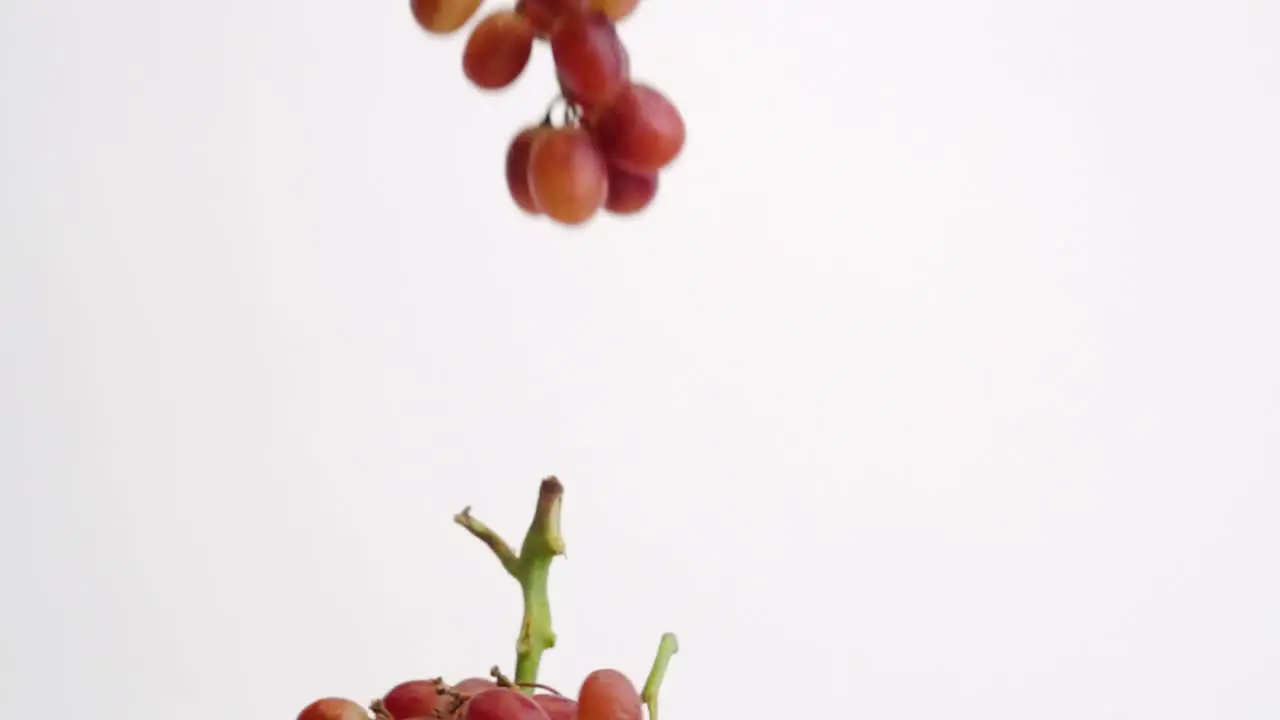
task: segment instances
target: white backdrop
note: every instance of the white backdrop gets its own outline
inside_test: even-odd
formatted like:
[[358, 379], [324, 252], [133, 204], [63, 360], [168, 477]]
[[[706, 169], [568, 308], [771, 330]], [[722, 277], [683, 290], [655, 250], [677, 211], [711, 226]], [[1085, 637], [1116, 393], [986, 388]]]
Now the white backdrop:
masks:
[[466, 85], [458, 63], [464, 36], [432, 40], [415, 29], [404, 2], [3, 2], [0, 18], [0, 569], [0, 713], [6, 717], [288, 718], [320, 694], [368, 698], [409, 677], [465, 676], [511, 660], [519, 594], [484, 549], [449, 520], [464, 504], [516, 541], [544, 473], [563, 478], [569, 556], [551, 578], [560, 646], [545, 658], [545, 679], [571, 690], [588, 669], [613, 665], [642, 678], [662, 630], [682, 637], [663, 695], [666, 720], [755, 717], [1248, 719], [1280, 717], [1280, 354], [1280, 174], [1280, 3], [1240, 0], [1005, 0], [850, 3], [650, 0], [623, 28], [636, 74], [663, 88], [684, 110], [690, 141], [647, 216], [572, 232], [522, 217], [507, 198], [500, 164], [510, 135], [540, 115], [554, 88], [545, 47], [515, 90], [486, 96]]

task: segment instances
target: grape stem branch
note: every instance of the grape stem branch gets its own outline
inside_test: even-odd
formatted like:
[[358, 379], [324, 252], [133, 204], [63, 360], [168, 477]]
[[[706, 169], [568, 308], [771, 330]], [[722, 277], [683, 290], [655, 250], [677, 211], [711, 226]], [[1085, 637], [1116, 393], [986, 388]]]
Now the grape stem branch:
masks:
[[560, 520], [563, 486], [554, 476], [542, 480], [534, 517], [529, 527], [518, 555], [499, 535], [471, 515], [469, 507], [454, 517], [456, 522], [488, 546], [509, 574], [518, 581], [522, 589], [524, 613], [517, 644], [515, 683], [531, 695], [537, 680], [542, 654], [555, 646], [557, 636], [553, 633], [548, 593], [548, 576], [553, 559], [565, 553], [565, 545], [560, 533]]
[[659, 691], [671, 659], [679, 650], [677, 636], [669, 632], [664, 634], [661, 638], [656, 656], [650, 672], [641, 692], [641, 698], [648, 710], [648, 720], [658, 720], [658, 701]]

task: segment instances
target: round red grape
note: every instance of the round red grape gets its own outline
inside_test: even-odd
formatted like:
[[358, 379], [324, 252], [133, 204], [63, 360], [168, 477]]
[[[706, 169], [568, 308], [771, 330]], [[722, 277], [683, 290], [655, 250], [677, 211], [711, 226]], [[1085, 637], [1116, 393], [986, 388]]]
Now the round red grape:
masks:
[[580, 689], [578, 700], [579, 707], [578, 720], [642, 720], [642, 706], [638, 691], [625, 675], [615, 670], [603, 669], [589, 673]]
[[679, 154], [685, 142], [686, 130], [682, 116], [672, 103], [656, 89], [643, 84], [631, 83], [591, 122], [592, 131], [610, 163], [634, 173], [655, 173], [671, 163]]
[[[464, 696], [474, 696], [497, 687], [496, 683], [486, 678], [474, 677], [462, 680], [451, 688], [454, 692]], [[468, 701], [464, 702], [458, 706], [456, 711], [451, 714], [447, 713], [457, 704], [453, 696], [446, 696], [447, 700], [441, 705], [441, 709], [446, 712], [446, 717], [455, 720], [464, 720], [467, 716]]]
[[511, 195], [518, 207], [530, 214], [540, 214], [541, 210], [533, 197], [529, 184], [529, 158], [533, 143], [541, 134], [552, 129], [549, 125], [539, 125], [523, 129], [512, 141], [507, 152], [505, 166], [507, 184]]
[[588, 8], [588, 0], [518, 0], [516, 10], [530, 20], [539, 36], [548, 37], [562, 18], [585, 13]]
[[490, 679], [478, 677], [473, 677], [462, 680], [451, 688], [457, 693], [474, 695], [497, 687], [496, 683]]
[[437, 707], [449, 702], [447, 697], [442, 698], [437, 689], [437, 683], [427, 680], [416, 680], [402, 683], [396, 686], [385, 695], [382, 701], [387, 712], [397, 720], [419, 717], [431, 717]]
[[537, 694], [532, 698], [543, 710], [550, 720], [577, 720], [578, 714], [578, 703], [570, 698], [549, 694]]
[[526, 18], [511, 10], [500, 10], [489, 15], [474, 27], [464, 49], [462, 62], [465, 75], [479, 87], [492, 90], [508, 86], [519, 77], [527, 65], [531, 56], [534, 38], [533, 27]]
[[658, 174], [636, 174], [611, 165], [608, 174], [608, 193], [604, 207], [610, 212], [621, 215], [637, 213], [649, 205], [657, 194], [658, 186]]
[[571, 15], [562, 19], [551, 36], [552, 51], [559, 78], [567, 91], [584, 105], [602, 104], [612, 99], [627, 83], [630, 73], [629, 56], [618, 35], [614, 24], [600, 13], [589, 12]]
[[517, 690], [505, 688], [496, 688], [481, 693], [470, 700], [467, 711], [467, 720], [548, 720], [547, 714], [528, 696]]
[[541, 134], [532, 145], [529, 160], [529, 185], [533, 199], [543, 212], [556, 221], [570, 225], [582, 224], [592, 218], [603, 204], [607, 196], [607, 165], [589, 134], [583, 129], [566, 127], [553, 129]]
[[365, 708], [351, 700], [331, 697], [318, 700], [312, 703], [302, 710], [297, 720], [368, 720], [369, 714]]
[[449, 34], [461, 28], [474, 14], [483, 0], [410, 0], [411, 10], [418, 24], [425, 30], [434, 34]]

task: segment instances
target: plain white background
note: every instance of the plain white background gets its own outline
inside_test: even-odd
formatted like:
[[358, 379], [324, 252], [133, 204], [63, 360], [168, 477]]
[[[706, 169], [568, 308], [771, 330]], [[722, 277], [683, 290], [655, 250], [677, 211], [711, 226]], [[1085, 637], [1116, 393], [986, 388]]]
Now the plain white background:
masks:
[[649, 0], [623, 29], [637, 75], [662, 87], [685, 112], [690, 141], [649, 214], [568, 231], [521, 216], [507, 198], [500, 164], [508, 139], [553, 97], [545, 47], [514, 90], [493, 96], [469, 88], [458, 66], [464, 36], [431, 39], [416, 30], [404, 2], [5, 2], [0, 17], [0, 570], [0, 713], [7, 717], [286, 718], [326, 693], [366, 699], [409, 677], [482, 675], [494, 662], [510, 667], [519, 606], [517, 588], [450, 517], [464, 505], [517, 541], [543, 474], [563, 478], [569, 559], [553, 570], [553, 602], [562, 646], [546, 656], [545, 679], [572, 691], [587, 670], [612, 665], [642, 678], [663, 630], [682, 637], [665, 691], [665, 718], [1258, 719], [1280, 717], [1280, 300], [1280, 50], [1280, 5], [1269, 0], [800, 2]]

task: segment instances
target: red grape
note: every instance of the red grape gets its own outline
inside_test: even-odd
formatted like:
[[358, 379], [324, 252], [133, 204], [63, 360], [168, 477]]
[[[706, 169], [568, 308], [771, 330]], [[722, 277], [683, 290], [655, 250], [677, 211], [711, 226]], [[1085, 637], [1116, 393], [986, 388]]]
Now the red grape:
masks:
[[490, 679], [477, 677], [473, 677], [462, 680], [451, 688], [456, 692], [464, 694], [477, 694], [497, 687], [496, 683]]
[[[451, 688], [456, 693], [466, 696], [474, 696], [497, 687], [496, 683], [486, 678], [473, 677], [462, 680]], [[453, 714], [448, 714], [449, 710], [453, 708], [455, 701], [453, 697], [448, 697], [447, 701], [441, 704], [442, 711], [446, 711], [446, 717], [455, 720], [462, 720], [467, 717], [467, 711], [469, 700], [461, 704]]]
[[368, 720], [369, 714], [364, 707], [348, 699], [330, 697], [318, 700], [312, 703], [302, 710], [297, 720]]
[[564, 17], [556, 27], [551, 37], [552, 52], [559, 77], [567, 92], [584, 105], [602, 104], [612, 99], [627, 83], [630, 74], [628, 53], [622, 43], [612, 22], [600, 13], [590, 12]]
[[550, 720], [577, 720], [578, 712], [578, 703], [570, 698], [549, 694], [537, 694], [532, 698], [543, 710]]
[[610, 19], [616, 22], [622, 19], [632, 13], [638, 4], [640, 0], [590, 0], [591, 9], [601, 12]]
[[448, 698], [442, 698], [437, 689], [437, 683], [427, 680], [417, 680], [401, 683], [388, 692], [382, 700], [384, 708], [396, 720], [419, 717], [432, 717], [436, 707], [448, 703]]
[[468, 704], [467, 720], [548, 720], [547, 714], [528, 696], [517, 690], [505, 688], [496, 688], [476, 695]]
[[512, 141], [507, 152], [505, 166], [507, 183], [512, 198], [521, 209], [530, 214], [540, 214], [541, 210], [532, 195], [529, 184], [529, 157], [534, 141], [543, 133], [553, 129], [545, 124], [523, 129]]
[[556, 80], [561, 89], [561, 95], [565, 102], [572, 105], [582, 105], [581, 98], [576, 95], [573, 90], [568, 87], [562, 72], [558, 70], [556, 72]]
[[556, 78], [561, 90], [561, 97], [567, 105], [576, 106], [579, 111], [580, 124], [589, 129], [592, 124], [606, 106], [601, 103], [587, 103], [566, 84], [563, 74], [557, 71]]
[[529, 160], [529, 185], [533, 199], [543, 212], [556, 221], [571, 225], [581, 224], [592, 218], [603, 204], [607, 196], [607, 165], [586, 130], [565, 127], [552, 129], [540, 135], [532, 145]]
[[411, 0], [411, 10], [417, 22], [424, 30], [436, 34], [449, 34], [461, 28], [474, 14], [483, 0]]
[[634, 173], [655, 173], [671, 163], [679, 154], [684, 145], [686, 132], [683, 118], [675, 107], [664, 95], [647, 85], [631, 83], [591, 123], [593, 133], [610, 163]]
[[550, 35], [558, 22], [562, 18], [585, 13], [588, 8], [588, 0], [518, 0], [515, 10], [530, 20], [539, 35], [545, 37]]
[[639, 695], [635, 687], [625, 675], [615, 670], [603, 669], [589, 673], [580, 689], [578, 699], [579, 707], [578, 720], [642, 720], [642, 706]]
[[608, 192], [605, 204], [606, 209], [615, 214], [631, 214], [636, 213], [648, 206], [656, 195], [658, 188], [658, 174], [636, 174], [610, 165], [608, 176]]
[[511, 84], [520, 76], [530, 59], [534, 38], [533, 26], [524, 17], [511, 10], [500, 10], [489, 15], [474, 27], [464, 49], [462, 62], [465, 75], [478, 86], [485, 89], [499, 89]]
[[[639, 213], [655, 200], [661, 171], [681, 154], [686, 140], [685, 121], [673, 103], [654, 87], [631, 81], [630, 57], [615, 24], [635, 11], [641, 0], [514, 0], [514, 4], [485, 16], [472, 28], [462, 53], [462, 69], [471, 83], [485, 90], [504, 89], [516, 81], [530, 64], [534, 43], [539, 37], [549, 41], [564, 110], [563, 128], [553, 128], [548, 115], [541, 126], [525, 127], [510, 140], [505, 157], [505, 175], [511, 200], [524, 212], [570, 225], [585, 224], [602, 209], [619, 216]], [[474, 16], [483, 0], [409, 0], [416, 22], [432, 34], [457, 31]], [[457, 706], [459, 716], [466, 705], [455, 700], [424, 707], [436, 713]], [[474, 678], [486, 688], [497, 687], [489, 680]], [[420, 714], [412, 705], [399, 711]]]

